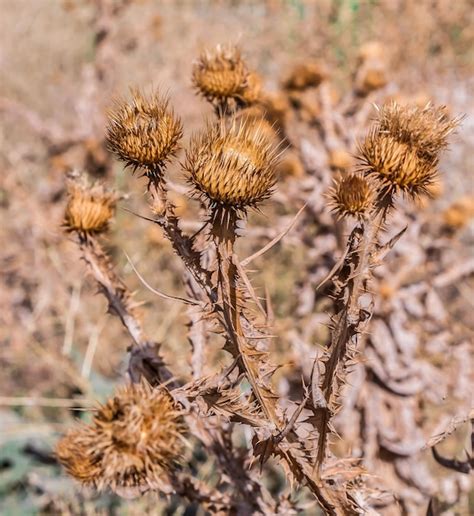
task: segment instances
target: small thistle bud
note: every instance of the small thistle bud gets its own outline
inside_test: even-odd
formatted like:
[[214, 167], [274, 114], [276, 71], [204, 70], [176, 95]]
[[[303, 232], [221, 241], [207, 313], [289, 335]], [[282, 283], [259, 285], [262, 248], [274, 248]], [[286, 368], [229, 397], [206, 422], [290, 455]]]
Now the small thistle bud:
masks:
[[350, 216], [360, 218], [368, 215], [373, 205], [375, 194], [373, 187], [366, 178], [358, 174], [350, 173], [338, 179], [329, 193], [330, 201], [330, 205], [339, 218]]
[[363, 63], [369, 61], [377, 60], [378, 61], [384, 61], [386, 58], [386, 50], [383, 44], [378, 41], [370, 41], [361, 45], [358, 51], [357, 56], [359, 63]]
[[276, 172], [280, 178], [285, 179], [289, 177], [296, 178], [301, 178], [305, 176], [305, 169], [303, 164], [297, 153], [293, 151], [287, 151], [285, 153], [277, 164], [276, 168]]
[[261, 98], [262, 92], [262, 79], [258, 73], [252, 71], [248, 73], [247, 78], [246, 84], [242, 92], [241, 97], [245, 104], [250, 105], [256, 104]]
[[442, 214], [445, 225], [454, 230], [462, 228], [474, 218], [474, 196], [466, 196], [457, 200], [446, 209]]
[[324, 64], [317, 62], [312, 63], [307, 63], [296, 65], [292, 70], [284, 82], [284, 88], [290, 90], [303, 90], [307, 88], [320, 86], [318, 85], [328, 77], [328, 72]]
[[235, 117], [236, 121], [247, 121], [250, 130], [254, 130], [257, 135], [263, 135], [268, 142], [273, 142], [277, 144], [279, 140], [277, 132], [273, 124], [272, 124], [265, 118], [266, 112], [260, 105], [253, 105], [253, 106], [245, 108], [238, 112]]
[[189, 173], [191, 182], [197, 191], [207, 199], [210, 205], [215, 205], [219, 204], [243, 210], [249, 207], [254, 206], [269, 197], [276, 181], [274, 170], [276, 149], [258, 123], [250, 119], [234, 120], [227, 125], [223, 123], [216, 125], [209, 125], [206, 130], [192, 140], [190, 148], [186, 154], [185, 170]]
[[138, 91], [132, 91], [132, 101], [119, 101], [116, 107], [109, 115], [109, 122], [106, 136], [109, 150], [117, 155], [119, 159], [123, 161], [134, 170], [141, 167], [146, 169], [149, 176], [155, 178], [159, 178], [163, 167], [177, 151], [179, 141], [182, 136], [182, 125], [180, 120], [168, 106], [168, 100], [155, 93], [146, 98]]
[[247, 87], [247, 82], [249, 73], [245, 64], [241, 57], [240, 51], [235, 46], [224, 46], [218, 45], [214, 51], [205, 51], [193, 65], [192, 80], [199, 93], [211, 103], [222, 103], [229, 99], [234, 99], [242, 97]]
[[335, 148], [329, 152], [328, 163], [331, 168], [337, 170], [348, 170], [353, 164], [353, 158], [351, 154], [347, 150], [343, 148]]
[[414, 198], [423, 193], [428, 193], [430, 185], [437, 179], [438, 153], [447, 146], [447, 137], [453, 130], [459, 121], [448, 118], [445, 108], [435, 108], [429, 105], [423, 108], [416, 107], [402, 107], [396, 104], [391, 104], [380, 109], [378, 120], [375, 127], [367, 137], [359, 149], [360, 170], [378, 180], [385, 191], [390, 192], [400, 191], [409, 195]]
[[71, 181], [68, 185], [68, 199], [65, 213], [64, 226], [67, 231], [76, 231], [90, 234], [103, 232], [107, 230], [110, 220], [114, 214], [116, 202], [118, 199], [118, 194], [106, 190], [104, 186], [100, 184], [90, 186], [84, 181]]
[[384, 65], [380, 63], [370, 63], [361, 67], [358, 72], [356, 78], [356, 90], [360, 95], [364, 96], [374, 91], [384, 87], [388, 83], [387, 73]]
[[58, 443], [55, 451], [59, 461], [70, 475], [83, 484], [100, 490], [107, 488], [117, 491], [127, 488], [133, 488], [139, 493], [150, 489], [159, 488], [168, 472], [172, 472], [181, 456], [183, 449], [185, 427], [180, 413], [169, 394], [164, 389], [154, 388], [143, 382], [139, 384], [129, 385], [118, 389], [114, 397], [98, 410], [90, 425], [83, 425], [69, 431]]

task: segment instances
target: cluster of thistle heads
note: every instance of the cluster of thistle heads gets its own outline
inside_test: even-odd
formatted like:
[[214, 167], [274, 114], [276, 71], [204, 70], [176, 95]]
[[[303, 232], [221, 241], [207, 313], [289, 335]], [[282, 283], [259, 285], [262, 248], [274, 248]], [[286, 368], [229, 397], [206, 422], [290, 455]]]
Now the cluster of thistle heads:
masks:
[[[194, 64], [192, 78], [195, 89], [216, 108], [217, 119], [207, 122], [202, 131], [193, 136], [186, 151], [182, 167], [193, 190], [192, 196], [200, 198], [206, 204], [213, 225], [235, 219], [270, 196], [277, 180], [275, 169], [278, 153], [278, 138], [273, 128], [265, 119], [262, 81], [256, 72], [249, 69], [237, 48], [230, 46], [217, 46], [214, 50], [204, 52]], [[330, 194], [332, 207], [339, 216], [366, 217], [379, 206], [381, 198], [388, 199], [398, 191], [414, 197], [427, 192], [436, 179], [439, 152], [446, 146], [447, 137], [456, 125], [444, 107], [401, 107], [395, 103], [380, 108], [376, 123], [359, 148], [359, 166], [337, 180]], [[130, 100], [119, 100], [110, 114], [107, 135], [108, 148], [129, 167], [142, 170], [152, 184], [164, 189], [167, 164], [176, 157], [183, 134], [183, 125], [166, 98], [157, 92], [148, 95], [133, 89]], [[112, 195], [75, 187], [66, 218], [67, 227], [85, 231], [104, 230], [115, 199]], [[83, 220], [77, 215], [82, 210], [86, 215]]]
[[[259, 107], [263, 106], [262, 82], [256, 73], [249, 70], [236, 48], [219, 46], [212, 52], [205, 52], [194, 65], [192, 80], [197, 91], [215, 107], [217, 118], [207, 123], [200, 133], [191, 138], [182, 167], [193, 190], [191, 195], [200, 198], [208, 211], [208, 220], [214, 226], [224, 225], [232, 231], [237, 219], [269, 197], [276, 182], [275, 166], [278, 153], [278, 138]], [[160, 476], [172, 470], [181, 453], [185, 429], [180, 412], [164, 389], [138, 384], [124, 388], [94, 415], [92, 424], [72, 430], [58, 445], [57, 454], [69, 473], [84, 484], [102, 488], [136, 487], [146, 489], [158, 483]], [[409, 108], [391, 104], [381, 108], [374, 126], [359, 148], [359, 165], [336, 180], [330, 194], [332, 208], [341, 217], [368, 218], [384, 205], [391, 206], [393, 196], [400, 192], [412, 197], [425, 193], [436, 179], [439, 155], [457, 122], [449, 117], [445, 108]], [[130, 100], [120, 100], [110, 115], [107, 136], [109, 149], [130, 168], [142, 170], [157, 191], [166, 192], [166, 166], [177, 154], [182, 136], [182, 124], [165, 97], [156, 92], [147, 96], [134, 89]], [[73, 180], [70, 189], [64, 224], [68, 230], [85, 236], [106, 231], [118, 197], [101, 186], [91, 187]], [[321, 80], [314, 71], [314, 80]]]
[[336, 181], [331, 193], [331, 203], [334, 210], [339, 216], [354, 216], [360, 218], [366, 218], [382, 207], [390, 207], [396, 194], [400, 192], [413, 200], [423, 194], [430, 195], [430, 190], [437, 181], [439, 157], [440, 151], [446, 147], [448, 136], [454, 129], [459, 121], [449, 117], [446, 107], [434, 107], [429, 104], [424, 107], [404, 107], [392, 103], [379, 108], [377, 119], [364, 141], [359, 144], [358, 163], [356, 170], [348, 173]]

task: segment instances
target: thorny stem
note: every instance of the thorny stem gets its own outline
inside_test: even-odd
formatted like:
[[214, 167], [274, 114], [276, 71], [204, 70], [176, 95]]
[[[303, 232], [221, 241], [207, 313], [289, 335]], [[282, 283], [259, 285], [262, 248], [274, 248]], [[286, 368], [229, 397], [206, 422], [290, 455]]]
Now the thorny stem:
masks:
[[268, 403], [261, 391], [261, 380], [254, 371], [249, 361], [249, 353], [259, 353], [253, 350], [245, 350], [245, 338], [241, 324], [241, 316], [238, 305], [237, 276], [237, 268], [233, 260], [237, 258], [234, 252], [234, 245], [232, 241], [216, 244], [218, 263], [218, 280], [223, 300], [223, 325], [233, 346], [237, 351], [239, 361], [251, 386], [253, 394], [256, 398], [266, 418], [273, 423], [278, 433], [276, 438], [272, 442], [276, 454], [285, 460], [298, 481], [307, 485], [327, 514], [337, 516], [342, 516], [345, 512], [339, 503], [325, 486], [315, 480], [312, 474], [286, 447], [280, 444], [284, 439], [293, 442], [298, 439], [289, 425], [286, 433], [272, 405]]
[[[230, 343], [235, 351], [236, 364], [241, 366], [251, 386], [252, 392], [265, 416], [275, 427], [278, 433], [282, 431], [282, 425], [271, 403], [268, 403], [261, 390], [266, 388], [258, 372], [255, 372], [250, 361], [258, 361], [264, 353], [260, 352], [252, 347], [244, 351], [247, 344], [242, 325], [242, 316], [238, 304], [237, 277], [237, 267], [233, 260], [233, 243], [232, 239], [226, 244], [216, 245], [216, 250], [218, 262], [218, 286], [217, 290], [212, 286], [210, 272], [202, 267], [200, 263], [200, 254], [193, 249], [193, 243], [180, 230], [173, 206], [167, 199], [165, 186], [161, 192], [157, 192], [160, 199], [164, 199], [163, 215], [156, 221], [162, 228], [166, 236], [192, 276], [206, 294], [214, 311], [216, 318], [225, 332]], [[344, 508], [347, 504], [338, 500], [321, 482], [316, 480], [313, 475], [304, 464], [294, 456], [289, 449], [280, 442], [274, 445], [274, 453], [284, 459], [298, 482], [303, 482], [307, 485], [327, 514], [338, 516], [346, 513]], [[295, 433], [291, 432], [286, 438], [289, 442], [299, 441]], [[218, 300], [220, 287], [222, 304]], [[246, 320], [246, 326], [252, 325]], [[270, 391], [269, 396], [274, 396]]]
[[[378, 236], [391, 205], [392, 199], [390, 195], [382, 197], [372, 219], [367, 218], [362, 222], [358, 233], [353, 235], [360, 235], [354, 250], [349, 249], [344, 264], [349, 266], [346, 284], [339, 294], [337, 301], [342, 304], [342, 308], [335, 321], [330, 354], [325, 363], [325, 373], [321, 387], [324, 394], [327, 406], [323, 411], [316, 463], [319, 470], [326, 456], [327, 438], [330, 431], [329, 424], [335, 408], [335, 402], [334, 398], [338, 393], [339, 386], [342, 382], [342, 376], [347, 363], [353, 356], [358, 342], [357, 338], [361, 331], [363, 324], [370, 318], [371, 313], [360, 306], [360, 299], [365, 290], [365, 287], [372, 264], [372, 257], [378, 241]], [[351, 238], [348, 243], [349, 248], [354, 243]], [[356, 268], [350, 266], [355, 260]], [[352, 342], [353, 347], [349, 348]]]
[[108, 257], [97, 240], [89, 235], [78, 234], [79, 246], [82, 256], [89, 268], [92, 274], [99, 285], [109, 304], [109, 309], [113, 311], [120, 319], [123, 325], [127, 330], [133, 341], [136, 347], [145, 346], [147, 342], [142, 326], [131, 305], [131, 297], [127, 288], [113, 270]]

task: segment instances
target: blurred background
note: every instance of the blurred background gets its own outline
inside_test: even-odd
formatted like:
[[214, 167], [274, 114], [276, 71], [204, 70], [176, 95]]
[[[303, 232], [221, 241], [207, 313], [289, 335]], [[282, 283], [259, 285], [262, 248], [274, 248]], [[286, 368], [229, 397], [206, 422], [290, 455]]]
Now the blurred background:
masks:
[[[410, 97], [413, 101], [446, 104], [453, 115], [467, 114], [442, 162], [442, 190], [426, 209], [425, 216], [446, 226], [458, 256], [472, 257], [473, 178], [472, 173], [474, 58], [474, 9], [471, 0], [271, 0], [263, 1], [53, 0], [0, 0], [0, 284], [0, 364], [2, 372], [0, 391], [0, 513], [5, 514], [182, 514], [191, 509], [148, 498], [128, 502], [111, 495], [95, 496], [82, 494], [58, 467], [50, 451], [59, 434], [82, 412], [74, 407], [104, 398], [123, 377], [128, 340], [118, 321], [106, 315], [106, 305], [85, 270], [75, 246], [61, 230], [64, 207], [66, 174], [73, 169], [83, 170], [128, 194], [121, 206], [147, 215], [145, 186], [111, 158], [104, 145], [105, 113], [115, 97], [127, 94], [129, 86], [156, 87], [168, 92], [177, 113], [184, 119], [185, 141], [213, 111], [192, 89], [191, 65], [202, 50], [218, 43], [238, 43], [248, 64], [261, 74], [266, 92], [278, 92], [295, 63], [324, 62], [337, 97], [353, 86], [362, 49], [376, 41], [385, 76], [384, 95]], [[163, 353], [181, 375], [189, 374], [185, 308], [156, 298], [141, 286], [124, 255], [124, 249], [149, 281], [172, 293], [181, 293], [180, 270], [168, 245], [155, 227], [120, 208], [107, 245], [123, 278], [144, 303], [145, 326], [157, 341], [163, 342]], [[292, 241], [270, 254], [260, 281], [269, 288], [281, 335], [290, 330], [295, 312], [295, 285], [302, 286], [311, 256]], [[472, 275], [464, 278], [449, 293], [446, 303], [461, 325], [459, 341], [472, 340]], [[277, 217], [293, 216], [299, 206], [281, 205], [264, 209], [266, 216], [253, 215], [250, 224], [262, 229], [259, 239]], [[302, 177], [292, 169], [279, 186], [283, 192]], [[175, 200], [185, 213], [188, 208], [178, 187]], [[177, 164], [170, 168], [177, 182], [184, 184]], [[469, 385], [473, 371], [463, 373]]]

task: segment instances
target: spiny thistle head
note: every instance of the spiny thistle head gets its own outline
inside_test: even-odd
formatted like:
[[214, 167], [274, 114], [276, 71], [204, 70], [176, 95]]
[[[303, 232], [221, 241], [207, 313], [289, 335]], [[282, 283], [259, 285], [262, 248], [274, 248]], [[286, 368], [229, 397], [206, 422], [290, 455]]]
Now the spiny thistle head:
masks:
[[114, 214], [116, 203], [119, 197], [115, 192], [109, 191], [101, 184], [96, 184], [91, 186], [84, 180], [74, 180], [69, 182], [67, 190], [68, 192], [68, 199], [65, 212], [64, 226], [67, 231], [76, 231], [88, 234], [102, 233], [107, 230], [110, 221]]
[[241, 210], [254, 206], [269, 197], [276, 182], [274, 167], [276, 160], [276, 147], [271, 141], [263, 128], [255, 120], [244, 118], [238, 120], [234, 119], [227, 124], [223, 122], [213, 125], [208, 125], [206, 129], [192, 140], [190, 147], [186, 154], [184, 168], [189, 174], [189, 178], [197, 192], [207, 200], [210, 206], [222, 205]]
[[244, 91], [247, 87], [247, 82], [249, 73], [245, 64], [237, 47], [228, 45], [227, 46], [219, 45], [212, 51], [207, 50], [203, 53], [194, 64], [192, 74], [192, 80], [194, 85], [200, 93], [210, 102], [221, 102], [227, 99], [242, 97]]
[[400, 191], [414, 197], [423, 194], [429, 193], [429, 186], [437, 179], [437, 169], [440, 151], [447, 146], [447, 138], [459, 121], [449, 118], [445, 107], [435, 108], [430, 105], [423, 108], [416, 107], [403, 107], [396, 104], [391, 104], [380, 109], [376, 124], [359, 148], [360, 170], [378, 180], [383, 190], [390, 192]]
[[181, 413], [170, 396], [164, 389], [150, 387], [146, 382], [130, 385], [118, 389], [114, 397], [98, 410], [90, 425], [83, 425], [69, 431], [59, 442], [56, 447], [56, 455], [69, 474], [84, 485], [100, 489], [109, 488], [120, 491], [125, 488], [134, 488], [138, 493], [161, 485], [167, 473], [173, 471], [183, 452], [185, 428]]
[[368, 215], [373, 205], [375, 197], [375, 191], [371, 184], [364, 176], [354, 173], [348, 173], [337, 179], [329, 193], [330, 199], [330, 205], [339, 218], [350, 216], [360, 218]]
[[177, 152], [179, 140], [182, 136], [182, 125], [180, 120], [169, 106], [168, 99], [156, 92], [146, 97], [139, 90], [133, 90], [131, 101], [124, 100], [118, 101], [114, 110], [110, 112], [106, 136], [109, 150], [116, 154], [118, 158], [134, 169], [142, 167], [147, 170], [147, 174], [156, 177], [160, 176], [163, 166]]

